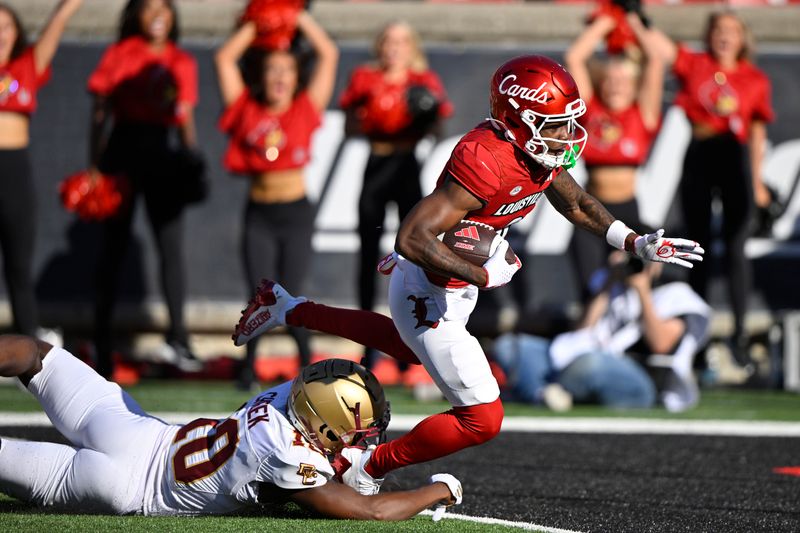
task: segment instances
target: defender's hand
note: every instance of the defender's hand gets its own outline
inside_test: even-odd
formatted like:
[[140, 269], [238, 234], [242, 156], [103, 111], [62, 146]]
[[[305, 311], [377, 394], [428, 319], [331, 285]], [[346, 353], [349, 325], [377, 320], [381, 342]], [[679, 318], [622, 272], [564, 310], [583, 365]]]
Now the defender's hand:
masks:
[[513, 276], [522, 266], [520, 259], [515, 255], [515, 262], [509, 263], [506, 259], [506, 253], [509, 248], [509, 244], [504, 238], [497, 236], [501, 241], [492, 255], [483, 265], [487, 277], [486, 284], [481, 288], [488, 289], [496, 288], [509, 283]]
[[688, 261], [703, 261], [704, 250], [697, 242], [679, 238], [663, 238], [664, 230], [663, 228], [655, 232], [637, 237], [634, 242], [634, 253], [641, 258], [650, 261], [675, 264], [692, 269], [693, 265]]

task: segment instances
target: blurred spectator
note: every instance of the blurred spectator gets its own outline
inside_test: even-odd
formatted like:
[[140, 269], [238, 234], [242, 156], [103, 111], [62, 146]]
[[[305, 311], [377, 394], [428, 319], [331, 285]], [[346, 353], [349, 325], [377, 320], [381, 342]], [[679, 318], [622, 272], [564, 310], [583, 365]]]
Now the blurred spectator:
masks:
[[[569, 409], [571, 402], [594, 403], [619, 408], [645, 408], [654, 405], [658, 390], [661, 402], [672, 412], [691, 408], [699, 399], [699, 391], [692, 371], [694, 356], [706, 341], [709, 327], [710, 308], [687, 284], [675, 281], [653, 289], [652, 284], [660, 275], [661, 265], [643, 262], [616, 251], [610, 258], [610, 268], [599, 272], [594, 281], [602, 288], [590, 303], [580, 327], [576, 330], [558, 335], [552, 341], [528, 334], [506, 334], [496, 341], [494, 355], [507, 377], [506, 387], [514, 400], [531, 403], [544, 403], [557, 410]], [[665, 369], [666, 375], [654, 381], [642, 365], [633, 358], [634, 353], [647, 364]]]
[[[728, 10], [711, 14], [704, 37], [705, 50], [701, 52], [692, 51], [684, 45], [676, 45], [663, 34], [658, 33], [658, 42], [663, 54], [681, 85], [675, 103], [684, 109], [692, 128], [692, 139], [685, 156], [681, 189], [682, 213], [688, 236], [710, 247], [712, 239], [711, 226], [712, 200], [716, 198], [722, 203], [722, 221], [721, 236], [725, 244], [727, 279], [735, 326], [731, 346], [738, 362], [743, 365], [749, 365], [748, 340], [744, 322], [751, 285], [751, 267], [743, 251], [755, 205], [767, 208], [773, 198], [761, 179], [766, 140], [766, 123], [773, 119], [770, 81], [763, 72], [751, 63], [753, 44], [748, 29], [738, 15]], [[697, 263], [690, 272], [689, 283], [699, 295], [706, 296], [710, 270], [709, 262]]]
[[[291, 291], [301, 291], [311, 262], [314, 207], [306, 196], [304, 168], [310, 159], [311, 135], [321, 123], [322, 115], [332, 96], [338, 61], [338, 48], [308, 12], [302, 11], [297, 18], [297, 29], [310, 43], [316, 55], [316, 63], [306, 88], [300, 86], [299, 73], [303, 66], [297, 56], [287, 50], [272, 50], [256, 56], [253, 82], [249, 87], [237, 64], [258, 35], [257, 26], [253, 21], [244, 23], [219, 49], [215, 58], [221, 94], [225, 108], [219, 126], [230, 138], [224, 163], [229, 172], [250, 177], [250, 188], [244, 219], [243, 252], [248, 285], [255, 287], [262, 278], [280, 279]], [[255, 383], [256, 339], [247, 344], [247, 357], [239, 378], [239, 386], [249, 390]], [[289, 331], [297, 342], [301, 367], [309, 364], [311, 354], [308, 331], [291, 327]]]
[[[437, 130], [442, 119], [451, 115], [453, 111], [440, 78], [429, 68], [417, 34], [406, 22], [394, 22], [387, 25], [378, 36], [375, 43], [376, 62], [359, 66], [353, 71], [348, 85], [340, 99], [340, 105], [347, 113], [346, 133], [365, 135], [371, 144], [359, 203], [359, 233], [361, 242], [358, 275], [359, 304], [361, 309], [370, 310], [374, 307], [376, 278], [376, 265], [380, 255], [379, 244], [382, 236], [387, 203], [395, 202], [401, 221], [421, 198], [420, 173], [421, 168], [415, 154], [416, 144], [426, 135]], [[374, 351], [367, 350], [366, 365], [369, 369], [374, 363]]]
[[[600, 14], [587, 26], [566, 53], [567, 68], [577, 82], [581, 95], [587, 103], [587, 111], [581, 121], [588, 133], [588, 139], [582, 155], [588, 171], [587, 191], [601, 201], [616, 219], [624, 220], [636, 232], [645, 233], [649, 230], [641, 223], [636, 195], [636, 176], [638, 167], [645, 162], [660, 123], [664, 78], [664, 64], [654, 44], [651, 32], [643, 25], [637, 13], [630, 13], [622, 20], [636, 37], [639, 45], [627, 53], [641, 56], [640, 64], [624, 54], [613, 56], [598, 66], [594, 82], [590, 74], [589, 61], [598, 44], [616, 30], [621, 21], [607, 14]], [[576, 227], [570, 249], [585, 301], [590, 297], [588, 286], [592, 273], [603, 267], [612, 248], [585, 230]]]
[[198, 186], [203, 163], [197, 154], [194, 109], [198, 98], [196, 61], [190, 54], [177, 46], [179, 27], [176, 8], [173, 0], [129, 0], [121, 15], [118, 41], [108, 47], [88, 81], [88, 90], [93, 96], [90, 145], [91, 172], [124, 176], [130, 181], [132, 196], [117, 214], [104, 222], [104, 236], [97, 274], [97, 291], [95, 313], [95, 340], [98, 372], [108, 378], [112, 373], [112, 319], [116, 300], [120, 270], [131, 239], [131, 225], [138, 197], [142, 195], [160, 258], [160, 274], [170, 321], [162, 356], [185, 370], [198, 370], [200, 366], [189, 346], [183, 311], [185, 295], [185, 269], [183, 251], [183, 212], [188, 199], [183, 196]]
[[82, 0], [62, 0], [56, 6], [36, 42], [29, 45], [18, 16], [9, 6], [0, 3], [0, 246], [7, 289], [9, 294], [14, 331], [36, 337], [39, 319], [32, 278], [32, 264], [36, 238], [37, 204], [28, 148], [30, 143], [29, 129], [31, 115], [36, 110], [38, 89], [48, 81], [50, 76], [50, 64], [56, 52], [64, 29], [70, 18], [82, 4]]

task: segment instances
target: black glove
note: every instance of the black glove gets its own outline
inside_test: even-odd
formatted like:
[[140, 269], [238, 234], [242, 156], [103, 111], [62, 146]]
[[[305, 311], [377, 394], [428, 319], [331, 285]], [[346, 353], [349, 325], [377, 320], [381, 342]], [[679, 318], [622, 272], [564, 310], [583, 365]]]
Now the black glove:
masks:
[[413, 130], [423, 134], [427, 133], [434, 125], [438, 119], [438, 114], [440, 103], [436, 97], [426, 86], [420, 85], [412, 85], [407, 90], [406, 97], [409, 113], [412, 118], [412, 122], [411, 126]]
[[651, 23], [650, 19], [644, 14], [641, 3], [641, 0], [613, 0], [613, 4], [620, 6], [627, 13], [636, 13], [644, 26], [649, 28]]

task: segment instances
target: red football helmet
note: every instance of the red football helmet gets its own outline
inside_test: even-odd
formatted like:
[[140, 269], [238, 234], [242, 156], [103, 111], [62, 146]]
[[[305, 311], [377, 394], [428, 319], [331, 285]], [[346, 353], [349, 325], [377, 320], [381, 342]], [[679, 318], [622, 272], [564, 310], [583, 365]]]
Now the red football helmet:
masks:
[[[577, 85], [571, 75], [558, 63], [544, 56], [530, 55], [518, 57], [508, 61], [498, 68], [491, 79], [490, 92], [491, 122], [503, 129], [506, 137], [540, 164], [549, 168], [565, 167], [570, 168], [574, 165], [582, 150], [588, 133], [576, 120], [587, 111], [585, 102], [581, 99]], [[559, 139], [551, 137], [542, 137], [541, 132], [545, 125], [565, 123], [571, 135], [570, 139]], [[547, 142], [564, 144], [564, 150], [555, 152], [548, 146]]]

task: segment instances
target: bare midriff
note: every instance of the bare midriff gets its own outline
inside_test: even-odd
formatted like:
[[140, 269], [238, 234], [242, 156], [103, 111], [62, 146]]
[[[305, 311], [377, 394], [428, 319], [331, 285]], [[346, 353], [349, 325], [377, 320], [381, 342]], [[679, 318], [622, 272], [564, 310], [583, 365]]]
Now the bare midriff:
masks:
[[707, 123], [701, 122], [692, 123], [692, 138], [699, 140], [705, 140], [715, 136], [719, 135], [720, 133]]
[[600, 166], [592, 168], [589, 172], [589, 179], [586, 190], [596, 198], [602, 202], [607, 203], [620, 203], [628, 201], [635, 197], [636, 168], [631, 166]]
[[406, 153], [414, 151], [416, 145], [416, 141], [409, 139], [403, 140], [383, 141], [373, 140], [370, 141], [370, 148], [372, 153], [379, 156], [384, 156], [399, 153]]
[[250, 194], [250, 199], [257, 203], [288, 203], [302, 199], [306, 194], [303, 168], [282, 170], [265, 172], [253, 175], [251, 179]]
[[29, 143], [29, 116], [20, 113], [4, 111], [0, 111], [0, 149], [19, 149], [27, 147]]

